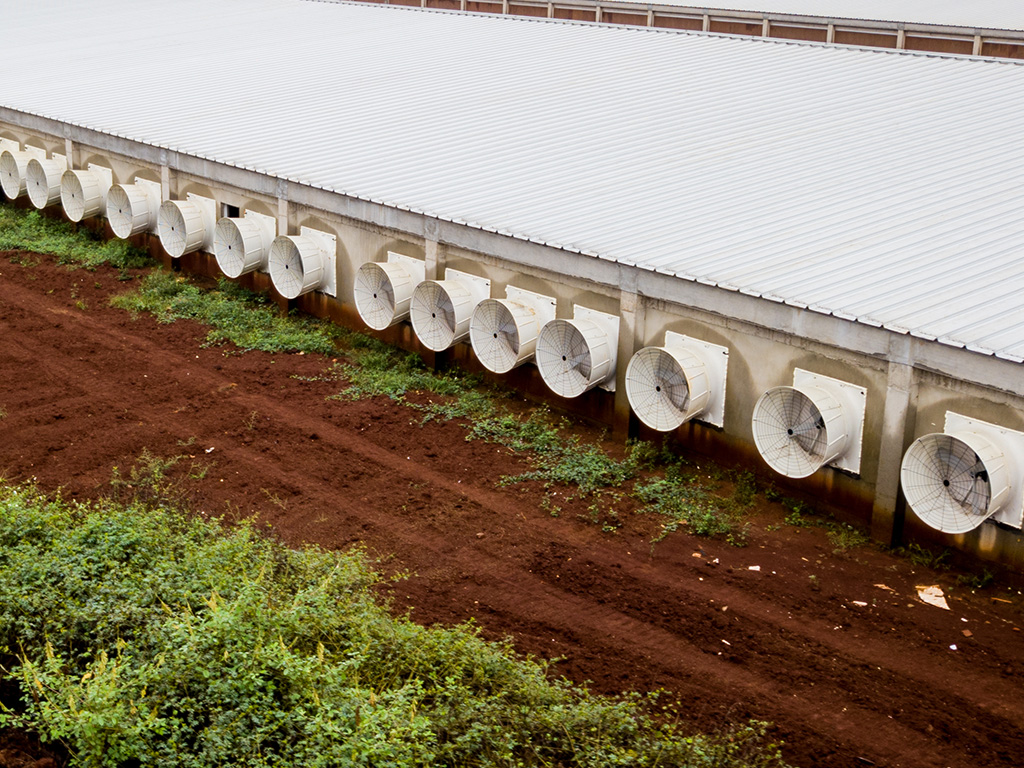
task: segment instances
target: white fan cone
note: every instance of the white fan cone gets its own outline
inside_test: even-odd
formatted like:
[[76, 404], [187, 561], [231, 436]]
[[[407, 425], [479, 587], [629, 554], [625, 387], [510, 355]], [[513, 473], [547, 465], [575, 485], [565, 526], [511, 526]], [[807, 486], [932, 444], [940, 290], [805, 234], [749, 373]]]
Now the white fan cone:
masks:
[[475, 304], [474, 294], [466, 284], [456, 278], [442, 281], [429, 280], [419, 283], [413, 292], [410, 307], [410, 316], [416, 337], [431, 351], [442, 351], [449, 348], [466, 337], [469, 332], [469, 326]]
[[38, 209], [43, 209], [60, 201], [61, 195], [61, 181], [65, 168], [61, 162], [50, 159], [31, 158], [28, 163], [26, 170], [26, 187], [31, 203]]
[[707, 407], [710, 397], [709, 379], [703, 360], [692, 351], [680, 348], [646, 347], [635, 353], [627, 367], [625, 379], [627, 398], [638, 418], [648, 427], [663, 432], [672, 431], [699, 414]]
[[97, 174], [90, 171], [76, 170], [68, 170], [63, 173], [61, 180], [61, 202], [68, 219], [74, 222], [78, 222], [84, 219], [100, 215], [103, 209], [103, 187]]
[[540, 322], [536, 309], [525, 304], [507, 299], [488, 298], [477, 305], [471, 317], [470, 338], [475, 354], [485, 368], [496, 373], [506, 373], [532, 358], [535, 352], [540, 329]]
[[821, 387], [808, 387], [802, 390], [791, 387], [781, 386], [769, 390], [760, 397], [754, 408], [752, 424], [755, 443], [762, 457], [774, 471], [792, 479], [807, 477], [842, 454], [847, 445], [849, 432], [840, 401], [831, 393]]
[[26, 175], [28, 162], [33, 157], [25, 152], [5, 150], [0, 154], [0, 184], [7, 198], [12, 200], [17, 198], [26, 191]]
[[323, 253], [318, 243], [312, 238], [305, 236], [282, 235], [275, 238], [271, 246], [269, 257], [269, 270], [274, 288], [285, 298], [292, 299], [321, 287], [325, 276], [325, 266]]
[[603, 382], [614, 373], [612, 366], [612, 352], [607, 335], [597, 324], [589, 320], [554, 319], [545, 325], [537, 340], [536, 361], [545, 384], [558, 395], [569, 398], [576, 397]]
[[221, 271], [230, 278], [236, 278], [259, 269], [267, 264], [271, 242], [265, 228], [252, 219], [223, 217], [217, 222], [214, 232], [214, 253]]
[[158, 214], [158, 230], [161, 243], [167, 253], [173, 258], [179, 258], [184, 255], [200, 250], [205, 238], [205, 226], [201, 209], [193, 202], [186, 200], [167, 200], [161, 204]]
[[354, 286], [354, 300], [359, 314], [364, 323], [373, 330], [383, 330], [409, 317], [411, 301], [415, 287], [413, 277], [403, 264], [395, 262], [369, 262], [360, 266], [355, 277]]
[[122, 239], [151, 230], [157, 222], [159, 207], [159, 200], [139, 186], [114, 184], [108, 192], [106, 214], [114, 234]]
[[984, 520], [1000, 511], [1010, 494], [1008, 472], [1004, 455], [998, 447], [984, 437], [973, 433], [934, 433], [918, 438], [905, 453], [901, 467], [901, 484], [908, 503], [916, 515], [928, 525], [942, 532], [954, 534], [967, 532], [979, 526]]

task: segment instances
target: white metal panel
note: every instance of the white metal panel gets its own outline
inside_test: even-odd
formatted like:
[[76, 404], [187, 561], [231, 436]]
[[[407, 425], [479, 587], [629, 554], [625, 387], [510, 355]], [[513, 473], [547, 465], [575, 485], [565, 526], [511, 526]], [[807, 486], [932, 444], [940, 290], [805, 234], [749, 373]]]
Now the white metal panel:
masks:
[[[746, 38], [292, 0], [150, 0], [145, 3], [99, 0], [85, 6], [40, 0], [4, 8], [9, 60], [29, 60], [39, 42], [58, 36], [63, 59], [0, 74], [0, 105], [427, 215], [660, 272], [1010, 359], [1024, 358], [1023, 316], [1013, 299], [1024, 292], [1024, 212], [1018, 204], [1024, 169], [1024, 66], [1010, 61], [894, 52]], [[182, 78], [179, 71], [232, 72], [244, 61], [247, 77], [224, 89], [220, 78]], [[135, 62], [130, 84], [106, 64], [113, 48]], [[312, 31], [333, 41], [331, 57], [306, 44]], [[281, 124], [280, 93], [297, 119]], [[186, 29], [163, 22], [184, 15], [195, 21]], [[288, 58], [265, 56], [267, 49], [290, 49]]]

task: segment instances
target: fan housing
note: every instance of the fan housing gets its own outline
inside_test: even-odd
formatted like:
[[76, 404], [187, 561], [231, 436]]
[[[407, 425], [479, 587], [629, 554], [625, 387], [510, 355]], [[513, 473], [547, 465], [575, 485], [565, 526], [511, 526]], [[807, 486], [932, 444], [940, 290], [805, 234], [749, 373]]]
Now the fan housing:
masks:
[[0, 151], [0, 186], [8, 199], [12, 200], [16, 199], [26, 192], [26, 174], [28, 162], [35, 156], [29, 150], [21, 151], [18, 143], [3, 139], [5, 143]]
[[32, 205], [38, 209], [43, 209], [61, 201], [61, 179], [67, 168], [66, 156], [54, 153], [50, 159], [34, 157], [29, 160], [25, 172], [25, 186]]
[[222, 272], [229, 278], [237, 278], [244, 274], [259, 270], [266, 270], [271, 245], [276, 235], [277, 222], [274, 217], [246, 210], [244, 216], [239, 218], [221, 217], [214, 228], [213, 247], [215, 257]]
[[545, 383], [554, 393], [567, 398], [577, 397], [597, 386], [614, 392], [619, 328], [618, 316], [575, 305], [573, 319], [555, 319], [545, 324], [537, 340], [536, 362]]
[[425, 261], [392, 252], [388, 252], [386, 262], [369, 262], [360, 266], [355, 277], [353, 290], [356, 307], [361, 319], [371, 329], [381, 331], [408, 318], [413, 292], [416, 286], [425, 280]]
[[111, 169], [90, 163], [87, 170], [79, 170], [69, 169], [63, 173], [61, 181], [61, 202], [68, 219], [74, 222], [104, 214], [106, 205], [106, 197], [113, 183], [113, 175]]
[[948, 534], [962, 534], [974, 529], [990, 518], [1019, 529], [1024, 525], [1024, 481], [1021, 470], [1024, 463], [1024, 433], [947, 411], [943, 433], [927, 434], [916, 439], [905, 453], [901, 466], [901, 485], [909, 506], [920, 519], [931, 527]]
[[505, 373], [534, 358], [537, 340], [541, 329], [555, 317], [556, 303], [554, 298], [507, 285], [505, 299], [490, 298], [483, 301], [474, 309], [470, 324], [470, 338], [475, 354], [485, 368], [496, 373]]
[[160, 241], [166, 252], [173, 258], [179, 258], [184, 255], [202, 250], [207, 251], [211, 250], [216, 216], [216, 202], [212, 199], [189, 193], [186, 200], [167, 200], [160, 205], [158, 216], [158, 228]]
[[860, 470], [861, 448], [867, 391], [860, 386], [797, 368], [794, 372], [793, 387], [781, 386], [770, 389], [761, 396], [754, 407], [752, 426], [755, 443], [761, 456], [771, 468], [780, 474], [795, 479], [808, 477], [826, 464], [857, 475]]
[[674, 430], [689, 420], [694, 419], [720, 427], [724, 426], [724, 412], [728, 348], [669, 331], [666, 335], [664, 347], [643, 347], [631, 359], [626, 371], [625, 380], [627, 397], [634, 412], [645, 425], [653, 429], [666, 432]]
[[410, 305], [410, 317], [415, 334], [427, 349], [437, 352], [445, 350], [467, 337], [473, 312], [477, 305], [490, 295], [490, 280], [453, 269], [446, 269], [444, 280], [426, 280], [417, 285], [413, 292]]
[[319, 291], [336, 297], [336, 267], [337, 237], [333, 234], [301, 226], [299, 235], [280, 235], [273, 240], [269, 255], [269, 271], [274, 288], [286, 299], [294, 299], [309, 292]]
[[106, 214], [112, 230], [117, 237], [123, 239], [146, 232], [158, 234], [158, 215], [161, 204], [162, 188], [161, 183], [137, 178], [133, 184], [127, 185], [115, 184], [110, 187], [106, 200]]

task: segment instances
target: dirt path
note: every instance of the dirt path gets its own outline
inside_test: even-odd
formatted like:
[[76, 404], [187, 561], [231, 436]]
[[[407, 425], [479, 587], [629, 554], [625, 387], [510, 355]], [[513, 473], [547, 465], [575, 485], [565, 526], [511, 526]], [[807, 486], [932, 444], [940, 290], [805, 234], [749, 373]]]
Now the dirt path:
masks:
[[[341, 548], [358, 543], [384, 558], [385, 569], [412, 574], [391, 588], [396, 607], [423, 623], [476, 619], [489, 637], [512, 636], [521, 651], [560, 659], [555, 669], [602, 692], [664, 688], [681, 702], [686, 720], [703, 729], [750, 716], [774, 722], [788, 759], [798, 766], [1008, 767], [1024, 765], [1024, 650], [1022, 597], [1006, 590], [977, 593], [869, 547], [835, 555], [822, 530], [782, 525], [783, 512], [766, 505], [754, 515], [750, 544], [745, 549], [675, 533], [651, 549], [651, 519], [633, 516], [613, 535], [567, 511], [557, 519], [541, 508], [542, 489], [531, 486], [498, 487], [498, 479], [525, 466], [502, 447], [466, 441], [458, 424], [419, 424], [418, 413], [385, 400], [346, 402], [326, 399], [339, 385], [299, 379], [321, 373], [325, 360], [313, 356], [245, 354], [202, 348], [203, 329], [188, 323], [164, 325], [108, 308], [107, 297], [128, 287], [111, 272], [68, 271], [44, 256], [38, 266], [22, 266], [0, 258], [0, 475], [85, 499], [109, 492], [113, 466], [124, 475], [144, 449], [157, 456], [187, 456], [179, 465], [198, 476], [186, 486], [195, 503], [211, 514], [258, 515], [286, 540]], [[950, 594], [950, 612], [917, 601], [915, 586], [938, 580]]]

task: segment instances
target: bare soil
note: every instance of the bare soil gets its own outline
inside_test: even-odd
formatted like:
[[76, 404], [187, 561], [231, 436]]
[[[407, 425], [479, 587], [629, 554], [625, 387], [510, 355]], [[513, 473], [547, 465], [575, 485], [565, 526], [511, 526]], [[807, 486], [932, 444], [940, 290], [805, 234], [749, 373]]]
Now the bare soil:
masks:
[[[108, 307], [108, 296], [131, 288], [111, 270], [72, 271], [43, 256], [33, 267], [0, 253], [0, 462], [0, 475], [83, 500], [109, 494], [114, 466], [124, 478], [141, 453], [184, 457], [178, 464], [183, 490], [206, 513], [232, 518], [255, 515], [290, 545], [314, 542], [331, 549], [360, 545], [379, 558], [385, 572], [409, 574], [388, 586], [395, 610], [425, 624], [475, 620], [488, 638], [511, 636], [520, 652], [558, 660], [553, 669], [600, 692], [665, 689], [693, 728], [710, 729], [750, 717], [771, 721], [788, 759], [796, 766], [1013, 767], [1024, 765], [1024, 620], [1021, 595], [1004, 584], [974, 592], [952, 579], [870, 546], [837, 553], [822, 529], [786, 526], [784, 508], [760, 500], [752, 512], [748, 547], [676, 533], [652, 546], [658, 523], [649, 516], [623, 514], [624, 526], [611, 534], [589, 520], [584, 503], [567, 503], [557, 518], [541, 506], [544, 491], [536, 484], [500, 486], [499, 479], [529, 466], [502, 446], [468, 441], [459, 423], [420, 423], [421, 414], [386, 399], [354, 402], [327, 399], [340, 385], [314, 379], [330, 361], [311, 355], [240, 354], [228, 347], [203, 348], [204, 328], [186, 322], [164, 325]], [[933, 607], [918, 600], [917, 586], [941, 585], [951, 610]], [[0, 766], [32, 765], [3, 758], [23, 743], [0, 744]], [[42, 751], [32, 759], [55, 759]]]

